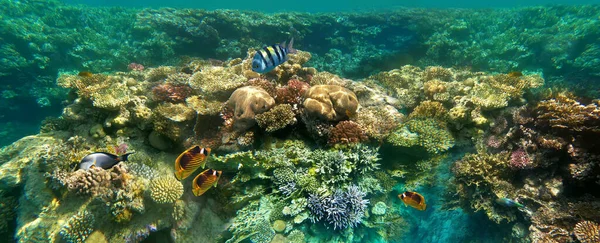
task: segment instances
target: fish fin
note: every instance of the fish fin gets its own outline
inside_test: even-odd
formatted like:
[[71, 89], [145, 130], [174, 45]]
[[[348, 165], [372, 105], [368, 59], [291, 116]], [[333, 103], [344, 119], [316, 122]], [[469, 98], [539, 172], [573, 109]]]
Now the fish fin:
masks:
[[297, 53], [297, 50], [293, 48], [294, 38], [292, 37], [289, 43], [286, 48], [289, 54], [290, 53]]
[[128, 152], [130, 153], [126, 153], [118, 157], [118, 161], [128, 161], [129, 154], [130, 155], [136, 153], [134, 152]]
[[279, 45], [282, 47], [286, 47], [286, 41], [284, 41]]

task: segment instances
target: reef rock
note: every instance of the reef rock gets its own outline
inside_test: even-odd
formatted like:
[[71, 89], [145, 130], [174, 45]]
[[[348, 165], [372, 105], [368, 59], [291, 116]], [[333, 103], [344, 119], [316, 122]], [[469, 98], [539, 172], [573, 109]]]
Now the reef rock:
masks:
[[314, 116], [327, 121], [340, 121], [348, 118], [349, 114], [355, 114], [359, 104], [356, 95], [348, 89], [337, 85], [317, 85], [312, 87], [311, 87], [305, 95], [304, 107], [309, 115]]
[[275, 104], [275, 100], [264, 90], [260, 88], [252, 86], [245, 86], [235, 90], [230, 97], [227, 103], [228, 108], [234, 112], [234, 129], [241, 131], [246, 130], [256, 124], [255, 117], [256, 114], [260, 114], [272, 108]]

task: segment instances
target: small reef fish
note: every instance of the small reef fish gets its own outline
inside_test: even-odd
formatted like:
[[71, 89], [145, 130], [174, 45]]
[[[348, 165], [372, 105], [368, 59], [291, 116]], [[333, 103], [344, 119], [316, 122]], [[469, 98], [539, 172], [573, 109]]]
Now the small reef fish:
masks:
[[180, 154], [177, 158], [175, 162], [175, 177], [179, 180], [183, 180], [189, 176], [200, 167], [204, 168], [206, 160], [210, 154], [211, 148], [201, 148], [197, 145], [195, 145]]
[[217, 187], [217, 183], [222, 173], [222, 171], [218, 171], [211, 169], [207, 169], [195, 177], [192, 184], [192, 191], [195, 196], [200, 196], [203, 194], [213, 186]]
[[495, 200], [496, 202], [497, 203], [503, 206], [508, 207], [513, 207], [524, 208], [524, 205], [521, 204], [511, 199], [507, 198], [499, 198]]
[[87, 155], [80, 160], [78, 167], [79, 169], [88, 170], [92, 167], [99, 167], [105, 169], [110, 169], [115, 165], [122, 161], [128, 161], [128, 156], [134, 153], [132, 152], [121, 155], [116, 155], [108, 153], [102, 152], [96, 152], [91, 154]]
[[518, 71], [512, 71], [514, 72], [509, 72], [508, 75], [510, 77], [517, 78], [523, 76], [522, 72]]
[[252, 63], [252, 71], [259, 73], [264, 73], [268, 72], [272, 70], [277, 66], [283, 63], [289, 59], [288, 53], [296, 53], [296, 51], [293, 47], [293, 37], [287, 46], [285, 42], [281, 44], [277, 44], [270, 46], [266, 46], [261, 49], [257, 51], [253, 58]]
[[86, 71], [82, 71], [78, 73], [78, 76], [83, 77], [91, 77], [94, 75], [90, 72]]
[[409, 191], [406, 191], [402, 194], [398, 195], [398, 196], [404, 203], [404, 204], [412, 207], [418, 210], [423, 211], [426, 209], [426, 205], [424, 197], [418, 193]]

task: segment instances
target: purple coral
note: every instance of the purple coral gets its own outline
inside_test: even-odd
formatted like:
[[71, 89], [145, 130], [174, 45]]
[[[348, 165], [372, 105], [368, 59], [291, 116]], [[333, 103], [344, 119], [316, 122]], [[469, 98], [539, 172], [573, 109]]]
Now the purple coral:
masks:
[[523, 169], [531, 167], [531, 160], [528, 155], [526, 151], [521, 148], [518, 148], [518, 149], [512, 152], [510, 160], [510, 167], [514, 169]]
[[311, 219], [313, 223], [317, 221], [326, 221], [329, 225], [333, 225], [335, 231], [338, 229], [342, 230], [348, 227], [356, 227], [362, 220], [369, 201], [368, 199], [364, 199], [366, 193], [362, 191], [356, 186], [349, 186], [345, 192], [338, 190], [332, 195], [324, 197], [316, 194], [310, 194], [308, 198], [308, 207], [311, 212]]

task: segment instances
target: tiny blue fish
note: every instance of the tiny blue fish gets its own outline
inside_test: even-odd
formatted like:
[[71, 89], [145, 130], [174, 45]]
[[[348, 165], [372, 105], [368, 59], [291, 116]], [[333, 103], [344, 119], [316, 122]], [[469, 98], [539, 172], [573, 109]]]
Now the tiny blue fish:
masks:
[[495, 200], [497, 203], [506, 207], [515, 207], [524, 208], [524, 205], [521, 204], [511, 199], [507, 198], [499, 198]]
[[78, 166], [79, 169], [88, 170], [92, 167], [99, 167], [105, 169], [110, 169], [115, 165], [122, 161], [128, 161], [128, 156], [133, 153], [127, 153], [120, 156], [108, 153], [102, 152], [97, 152], [84, 156], [86, 157], [82, 158]]
[[293, 47], [293, 37], [287, 46], [285, 42], [281, 44], [277, 44], [263, 47], [262, 49], [258, 50], [253, 58], [252, 65], [252, 71], [259, 73], [264, 73], [268, 72], [272, 70], [277, 66], [283, 63], [289, 59], [288, 53], [296, 53], [296, 51]]

